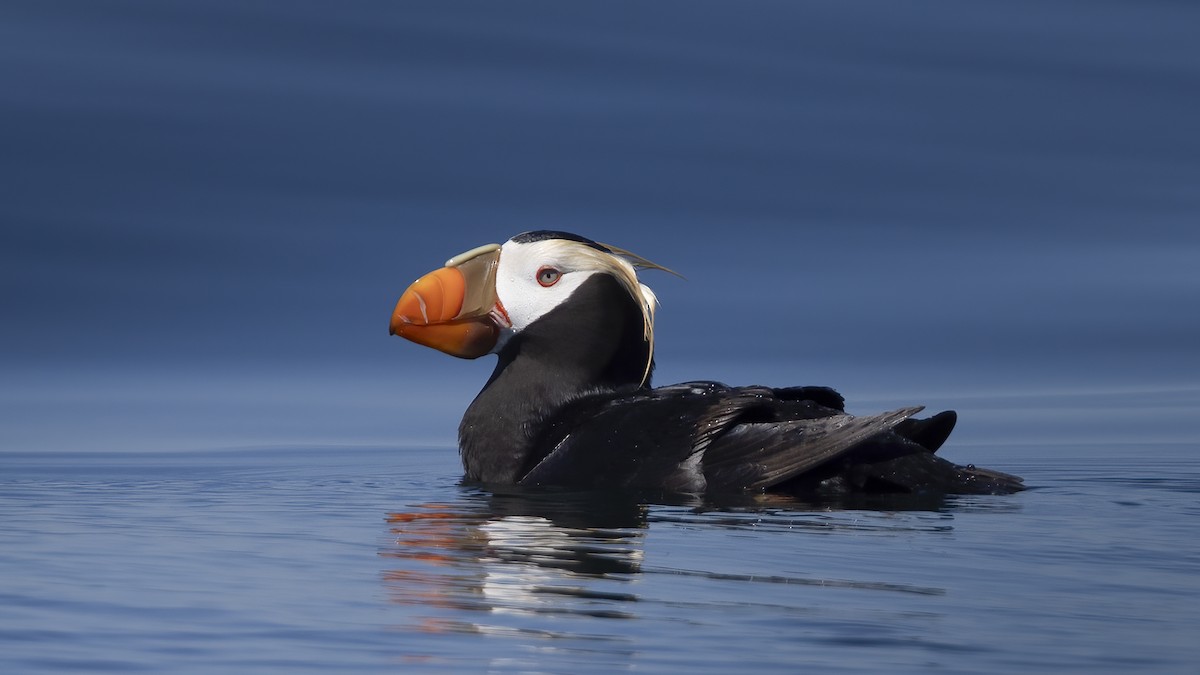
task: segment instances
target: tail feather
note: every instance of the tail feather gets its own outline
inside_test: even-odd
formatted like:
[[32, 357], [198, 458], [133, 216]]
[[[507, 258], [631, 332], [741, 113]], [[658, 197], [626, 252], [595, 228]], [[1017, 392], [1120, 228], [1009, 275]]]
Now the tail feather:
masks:
[[923, 419], [907, 419], [896, 425], [893, 430], [899, 435], [922, 446], [931, 452], [936, 452], [945, 442], [955, 427], [957, 420], [957, 416], [955, 411], [950, 410], [939, 413], [931, 417]]

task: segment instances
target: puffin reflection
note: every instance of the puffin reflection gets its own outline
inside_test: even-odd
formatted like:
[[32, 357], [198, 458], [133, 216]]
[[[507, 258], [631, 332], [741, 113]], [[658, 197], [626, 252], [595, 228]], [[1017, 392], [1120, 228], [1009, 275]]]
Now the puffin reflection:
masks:
[[[575, 637], [563, 623], [505, 622], [502, 617], [549, 617], [634, 618], [628, 604], [638, 600], [635, 594], [612, 591], [641, 571], [648, 507], [634, 498], [623, 499], [612, 495], [515, 489], [493, 493], [466, 487], [463, 501], [452, 503], [428, 503], [386, 515], [394, 542], [380, 553], [395, 564], [382, 575], [392, 601], [423, 607], [417, 625], [428, 632], [530, 633], [555, 637]], [[473, 610], [488, 613], [478, 621], [464, 622], [460, 610]], [[439, 610], [451, 610], [440, 617]]]

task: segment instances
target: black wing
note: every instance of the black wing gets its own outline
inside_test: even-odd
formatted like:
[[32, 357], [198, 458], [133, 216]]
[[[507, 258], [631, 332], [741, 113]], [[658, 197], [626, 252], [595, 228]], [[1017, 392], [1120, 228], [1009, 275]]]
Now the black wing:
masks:
[[914, 407], [868, 417], [852, 417], [841, 412], [842, 397], [832, 390], [820, 387], [777, 390], [759, 387], [730, 388], [714, 382], [696, 382], [622, 395], [600, 395], [579, 400], [548, 421], [541, 460], [519, 481], [524, 484], [569, 485], [579, 487], [619, 487], [687, 492], [756, 489], [768, 487], [840, 457], [865, 440], [887, 431], [922, 408]]
[[769, 488], [823, 465], [853, 451], [861, 444], [892, 429], [896, 425], [924, 408], [916, 406], [870, 416], [858, 417], [842, 414], [816, 419], [793, 420], [777, 422], [744, 422], [733, 424], [706, 449], [704, 460], [704, 469], [709, 488], [721, 490]]
[[520, 480], [520, 484], [607, 488], [644, 488], [680, 492], [698, 492], [705, 488], [686, 467], [697, 451], [697, 441], [708, 431], [723, 427], [727, 386], [713, 382], [695, 382], [621, 394], [600, 394], [582, 398], [566, 406], [544, 423], [544, 430], [538, 439], [536, 456], [542, 457]]

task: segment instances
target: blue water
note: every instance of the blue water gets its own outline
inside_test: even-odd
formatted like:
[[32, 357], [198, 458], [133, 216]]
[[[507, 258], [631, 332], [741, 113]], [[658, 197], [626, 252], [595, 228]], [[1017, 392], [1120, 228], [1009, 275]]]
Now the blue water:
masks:
[[781, 502], [734, 506], [646, 505], [568, 494], [492, 494], [461, 486], [448, 450], [345, 449], [9, 456], [0, 490], [0, 578], [5, 579], [0, 614], [0, 662], [8, 672], [110, 670], [119, 672], [390, 671], [401, 667], [443, 672], [783, 671], [807, 669], [831, 672], [1194, 671], [1198, 652], [1200, 539], [1196, 536], [1200, 465], [1192, 446], [1135, 447], [1020, 450], [987, 448], [990, 464], [1023, 472], [1035, 489], [1016, 496], [953, 498], [932, 511], [842, 510]]
[[[1196, 672], [1200, 624], [1200, 347], [1200, 8], [1173, 2], [489, 3], [44, 1], [6, 0], [0, 13], [0, 671], [441, 671]], [[387, 336], [385, 322], [402, 288], [455, 253], [533, 228], [567, 229], [637, 252], [686, 276], [647, 275], [663, 304], [657, 319], [658, 383], [711, 378], [738, 384], [832, 384], [859, 414], [919, 403], [961, 414], [947, 457], [1021, 474], [1033, 489], [1019, 495], [914, 503], [633, 504], [576, 494], [491, 494], [461, 485], [453, 431], [492, 363], [458, 361]]]

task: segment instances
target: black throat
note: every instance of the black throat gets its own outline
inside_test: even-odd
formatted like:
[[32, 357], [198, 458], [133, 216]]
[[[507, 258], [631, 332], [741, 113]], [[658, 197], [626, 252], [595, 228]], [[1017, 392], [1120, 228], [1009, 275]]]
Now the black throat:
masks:
[[643, 317], [636, 300], [610, 275], [598, 273], [582, 284], [567, 301], [512, 337], [499, 354], [498, 364], [490, 379], [466, 411], [459, 428], [459, 442], [467, 479], [491, 483], [515, 483], [553, 447], [539, 447], [539, 436], [548, 420], [567, 403], [589, 394], [628, 391], [650, 383], [642, 383], [650, 347], [644, 337]]

